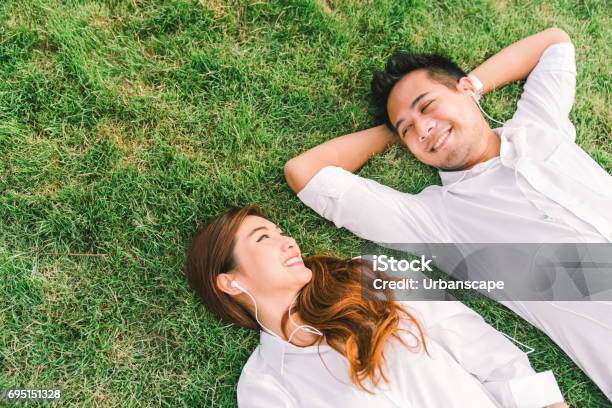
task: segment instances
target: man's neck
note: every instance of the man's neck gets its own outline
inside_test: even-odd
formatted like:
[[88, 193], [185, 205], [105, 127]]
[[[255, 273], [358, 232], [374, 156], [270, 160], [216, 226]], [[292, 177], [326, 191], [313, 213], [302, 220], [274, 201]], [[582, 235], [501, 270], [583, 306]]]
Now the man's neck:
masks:
[[491, 159], [500, 155], [500, 150], [501, 142], [499, 136], [491, 129], [487, 125], [486, 131], [484, 148], [482, 149], [480, 153], [465, 169], [466, 170], [470, 169], [477, 164], [485, 162]]

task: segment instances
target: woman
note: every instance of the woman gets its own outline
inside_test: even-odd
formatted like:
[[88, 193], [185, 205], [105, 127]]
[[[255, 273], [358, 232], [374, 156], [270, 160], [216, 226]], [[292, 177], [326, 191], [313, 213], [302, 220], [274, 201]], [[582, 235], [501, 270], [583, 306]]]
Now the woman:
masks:
[[298, 245], [272, 222], [261, 216], [256, 208], [249, 206], [241, 209], [231, 209], [214, 218], [196, 233], [187, 257], [186, 275], [190, 284], [209, 308], [224, 321], [245, 327], [261, 330], [261, 341], [244, 367], [238, 385], [238, 405], [242, 407], [559, 407], [566, 407], [551, 371], [535, 374], [526, 356], [500, 333], [485, 323], [482, 318], [459, 302], [393, 302], [391, 293], [366, 293], [359, 280], [366, 262], [359, 260], [343, 260], [326, 256], [316, 256], [303, 259]]

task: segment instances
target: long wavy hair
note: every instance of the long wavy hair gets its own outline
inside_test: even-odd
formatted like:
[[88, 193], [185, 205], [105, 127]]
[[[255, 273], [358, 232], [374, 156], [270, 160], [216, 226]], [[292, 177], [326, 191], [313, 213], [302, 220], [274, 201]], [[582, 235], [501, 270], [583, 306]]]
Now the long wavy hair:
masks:
[[[383, 367], [384, 358], [383, 351], [386, 340], [396, 338], [406, 347], [418, 351], [422, 347], [427, 352], [423, 330], [412, 314], [395, 302], [391, 291], [374, 291], [368, 282], [377, 276], [367, 261], [356, 259], [347, 260], [325, 255], [304, 258], [304, 263], [312, 272], [312, 279], [299, 292], [294, 309], [305, 323], [315, 327], [323, 333], [329, 346], [346, 357], [350, 366], [351, 381], [367, 392], [373, 392], [366, 388], [364, 382], [368, 380], [375, 386], [382, 380], [387, 382]], [[247, 307], [219, 289], [216, 284], [216, 277], [221, 273], [226, 273], [237, 267], [234, 255], [235, 236], [239, 226], [248, 215], [262, 216], [260, 210], [253, 206], [241, 208], [232, 208], [215, 217], [197, 231], [187, 254], [185, 272], [188, 282], [208, 308], [225, 322], [248, 328], [261, 329], [259, 325]], [[401, 338], [399, 324], [402, 318], [409, 319], [417, 330], [405, 330], [416, 339], [416, 344], [410, 346]], [[284, 329], [288, 315], [286, 311], [281, 324]]]

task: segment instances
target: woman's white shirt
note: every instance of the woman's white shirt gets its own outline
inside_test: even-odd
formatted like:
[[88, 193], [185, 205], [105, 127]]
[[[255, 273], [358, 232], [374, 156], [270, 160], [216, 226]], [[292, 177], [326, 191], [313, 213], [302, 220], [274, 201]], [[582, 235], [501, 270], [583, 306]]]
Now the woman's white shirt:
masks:
[[[237, 390], [239, 408], [290, 407], [379, 407], [383, 408], [408, 407], [499, 407], [538, 408], [564, 400], [551, 371], [536, 373], [531, 367], [527, 356], [503, 335], [485, 322], [482, 317], [460, 302], [446, 301], [398, 302], [415, 316], [424, 328], [428, 353], [408, 348], [394, 338], [386, 342], [384, 372], [389, 382], [380, 381], [376, 388], [370, 383], [365, 384], [374, 394], [368, 393], [351, 383], [348, 362], [343, 356], [327, 345], [306, 347], [297, 347], [262, 331], [259, 345], [252, 354], [242, 371]], [[407, 344], [414, 346], [416, 329], [408, 319], [402, 319], [400, 334]]]

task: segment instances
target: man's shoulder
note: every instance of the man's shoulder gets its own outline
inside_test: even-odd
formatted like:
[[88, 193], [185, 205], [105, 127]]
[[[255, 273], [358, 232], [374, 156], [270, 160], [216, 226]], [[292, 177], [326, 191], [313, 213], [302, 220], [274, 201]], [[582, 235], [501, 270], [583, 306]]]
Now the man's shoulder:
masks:
[[[576, 133], [575, 128], [569, 118], [564, 118], [552, 123], [544, 120], [538, 120], [537, 117], [530, 118], [520, 117], [513, 117], [504, 123], [504, 125], [500, 130], [500, 135], [506, 135], [506, 141], [511, 141], [515, 134], [524, 134], [531, 142], [538, 138], [542, 139], [546, 139], [556, 144], [561, 141], [575, 143]], [[501, 139], [503, 144], [504, 138]]]

